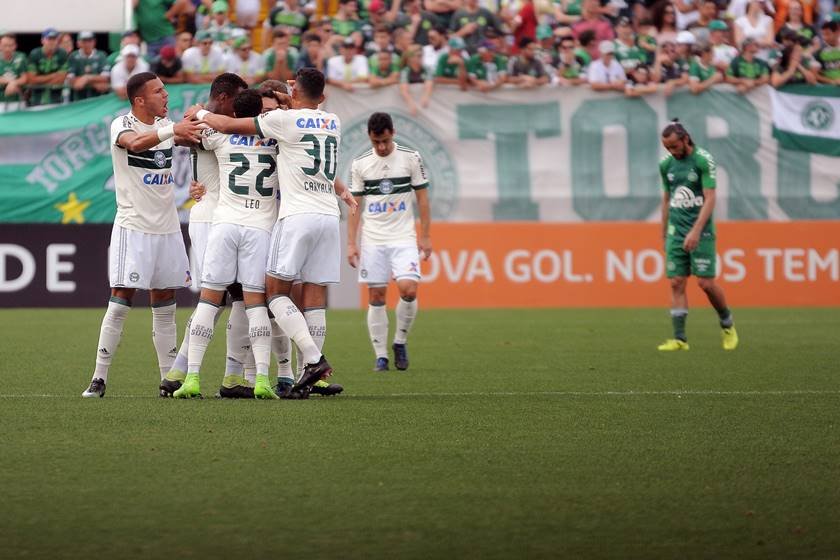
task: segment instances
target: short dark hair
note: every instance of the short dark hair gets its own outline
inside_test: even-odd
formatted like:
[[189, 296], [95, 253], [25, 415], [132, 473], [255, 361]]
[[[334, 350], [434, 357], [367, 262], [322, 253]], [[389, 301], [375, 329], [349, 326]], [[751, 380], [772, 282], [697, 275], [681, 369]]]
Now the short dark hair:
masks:
[[247, 89], [239, 93], [234, 100], [233, 108], [236, 118], [251, 117], [257, 117], [262, 111], [262, 96], [258, 91]]
[[318, 34], [313, 32], [308, 32], [310, 33], [305, 34], [303, 38], [303, 42], [306, 43], [313, 41], [320, 43], [323, 42], [321, 38]]
[[662, 131], [662, 137], [665, 138], [670, 136], [675, 133], [679, 139], [687, 139], [690, 145], [694, 146], [693, 140], [678, 118], [674, 118]]
[[132, 105], [134, 104], [134, 100], [140, 93], [146, 84], [148, 82], [157, 79], [157, 75], [151, 72], [142, 72], [133, 76], [127, 81], [126, 88], [127, 98]]
[[374, 134], [378, 135], [387, 131], [394, 132], [394, 127], [392, 117], [388, 113], [380, 112], [375, 112], [369, 117], [367, 125], [367, 130], [369, 134]]
[[210, 93], [210, 99], [217, 99], [221, 94], [225, 94], [229, 97], [235, 97], [240, 90], [248, 89], [248, 85], [239, 75], [232, 73], [223, 73], [216, 77], [211, 84]]
[[527, 37], [522, 37], [519, 42], [517, 47], [521, 50], [526, 48], [531, 44], [535, 42], [533, 38]]
[[[268, 79], [259, 84], [256, 88], [264, 97], [274, 97], [273, 92], [277, 91], [288, 94], [289, 90], [288, 86], [285, 82], [278, 80]], [[269, 94], [265, 96], [264, 91]]]
[[325, 79], [324, 74], [315, 68], [301, 68], [297, 73], [295, 79], [295, 88], [299, 89], [308, 100], [315, 101], [319, 100], [323, 95], [325, 84]]
[[837, 32], [840, 27], [840, 23], [837, 21], [832, 21], [834, 20], [830, 21], [826, 21], [822, 24], [821, 28], [824, 29], [828, 29], [832, 31], [833, 32]]
[[582, 47], [586, 47], [594, 41], [596, 37], [595, 31], [591, 29], [588, 29], [581, 32], [578, 38], [579, 43]]
[[0, 35], [0, 39], [5, 38], [9, 38], [15, 41], [16, 41], [16, 35], [13, 33], [9, 32], [5, 32], [1, 34]]
[[272, 38], [274, 39], [279, 38], [286, 37], [289, 35], [288, 34], [282, 27], [278, 26], [273, 29], [272, 34]]

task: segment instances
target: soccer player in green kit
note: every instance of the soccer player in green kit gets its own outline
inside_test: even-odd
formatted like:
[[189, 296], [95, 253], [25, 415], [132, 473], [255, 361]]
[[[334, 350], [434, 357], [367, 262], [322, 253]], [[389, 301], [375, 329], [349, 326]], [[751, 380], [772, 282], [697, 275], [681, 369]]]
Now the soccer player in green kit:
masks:
[[724, 350], [734, 350], [738, 343], [738, 338], [723, 290], [715, 281], [716, 268], [715, 231], [712, 215], [716, 198], [716, 165], [711, 155], [705, 150], [696, 146], [682, 124], [675, 120], [662, 131], [662, 142], [669, 155], [662, 159], [659, 166], [663, 189], [662, 222], [666, 261], [666, 274], [670, 281], [672, 299], [671, 316], [675, 336], [658, 346], [659, 351], [689, 350], [685, 328], [688, 311], [688, 302], [685, 290], [688, 276], [692, 274], [698, 278], [698, 285], [705, 293], [718, 314], [722, 331], [722, 341]]

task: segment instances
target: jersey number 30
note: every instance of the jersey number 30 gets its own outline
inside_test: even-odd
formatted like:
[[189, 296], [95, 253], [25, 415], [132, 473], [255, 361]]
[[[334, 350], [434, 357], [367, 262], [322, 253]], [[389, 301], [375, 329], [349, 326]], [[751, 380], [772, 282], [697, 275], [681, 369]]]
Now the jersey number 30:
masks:
[[[249, 171], [251, 163], [245, 154], [238, 153], [230, 154], [230, 162], [240, 164], [229, 175], [228, 185], [231, 191], [239, 195], [249, 195], [249, 185], [236, 185], [236, 177], [244, 174]], [[259, 154], [256, 161], [261, 164], [268, 164], [268, 167], [262, 170], [256, 177], [255, 185], [256, 191], [262, 196], [267, 197], [274, 196], [273, 188], [263, 188], [264, 180], [275, 172], [276, 168], [276, 162], [273, 156], [266, 154]]]
[[[337, 164], [337, 142], [336, 138], [332, 136], [328, 136], [324, 141], [323, 168], [324, 175], [331, 181], [335, 180]], [[301, 142], [308, 142], [312, 143], [312, 148], [304, 151], [313, 157], [313, 163], [312, 167], [302, 167], [301, 169], [306, 175], [313, 176], [320, 172], [322, 159], [321, 154], [321, 146], [320, 142], [316, 136], [312, 134], [307, 134], [301, 137]]]

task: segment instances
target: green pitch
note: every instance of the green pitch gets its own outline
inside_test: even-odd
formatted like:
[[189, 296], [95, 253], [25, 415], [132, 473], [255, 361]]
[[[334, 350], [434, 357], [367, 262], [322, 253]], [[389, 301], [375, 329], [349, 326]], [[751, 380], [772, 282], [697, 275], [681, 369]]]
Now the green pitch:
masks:
[[[326, 351], [346, 392], [337, 398], [265, 402], [179, 401], [157, 399], [158, 374], [150, 334], [150, 312], [139, 308], [130, 314], [104, 399], [84, 400], [79, 396], [89, 380], [102, 310], [0, 311], [3, 385], [0, 394], [0, 555], [5, 558], [419, 558], [837, 558], [840, 553], [840, 310], [734, 310], [742, 347], [724, 354], [713, 312], [693, 309], [688, 322], [691, 351], [664, 355], [654, 349], [671, 331], [666, 310], [421, 311], [410, 343], [411, 371], [375, 374], [362, 312], [330, 312]], [[213, 394], [221, 379], [224, 343], [221, 336], [213, 342], [202, 382], [205, 395]], [[179, 330], [188, 311], [179, 314]]]

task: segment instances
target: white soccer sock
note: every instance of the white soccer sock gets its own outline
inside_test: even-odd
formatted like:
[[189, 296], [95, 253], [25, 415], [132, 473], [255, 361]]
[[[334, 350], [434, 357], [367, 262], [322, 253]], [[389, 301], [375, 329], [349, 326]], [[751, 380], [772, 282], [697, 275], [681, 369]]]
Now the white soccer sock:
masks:
[[417, 314], [418, 304], [416, 299], [409, 301], [400, 298], [396, 308], [395, 317], [396, 315], [397, 326], [394, 337], [394, 343], [399, 344], [405, 344], [413, 323]]
[[319, 351], [323, 350], [326, 334], [326, 312], [324, 308], [313, 308], [311, 309], [307, 309], [304, 313], [304, 317], [307, 323], [309, 331]]
[[293, 379], [291, 359], [291, 352], [292, 348], [290, 338], [273, 322], [272, 339], [272, 351], [278, 363], [278, 372], [277, 377]]
[[370, 339], [374, 349], [377, 358], [387, 358], [388, 320], [387, 308], [385, 304], [380, 305], [369, 305], [367, 316], [367, 322]]
[[[252, 385], [255, 383], [256, 373], [257, 370], [254, 355], [252, 350], [249, 350], [246, 356], [246, 360], [243, 366], [245, 380]], [[270, 354], [269, 356], [269, 362], [270, 360]]]
[[152, 304], [152, 321], [153, 329], [152, 333], [153, 343], [157, 354], [161, 380], [165, 377], [172, 367], [177, 355], [177, 330], [175, 318], [176, 307], [175, 300]]
[[100, 334], [97, 347], [97, 352], [93, 379], [100, 378], [107, 382], [108, 373], [112, 358], [120, 342], [124, 321], [130, 309], [130, 302], [119, 298], [112, 298], [109, 303], [101, 324]]
[[[188, 368], [188, 357], [190, 330], [195, 310], [194, 310], [187, 322], [184, 330], [184, 334], [180, 348], [173, 364], [170, 370], [177, 370], [181, 372], [186, 372]], [[214, 329], [223, 311], [223, 307], [219, 307], [214, 319]]]
[[214, 321], [218, 308], [216, 305], [200, 300], [194, 313], [189, 334], [190, 337], [188, 355], [188, 366], [187, 371], [191, 374], [198, 374], [203, 360], [204, 355], [214, 332]]
[[251, 346], [256, 367], [256, 375], [261, 376], [268, 376], [271, 353], [271, 344], [272, 330], [267, 308], [263, 305], [246, 308], [246, 312], [249, 323], [249, 334], [251, 342]]
[[242, 300], [231, 302], [231, 309], [228, 320], [226, 335], [226, 375], [243, 375], [244, 365], [248, 355], [251, 351], [251, 343], [248, 334], [248, 318], [245, 311], [245, 306]]
[[318, 362], [321, 357], [321, 353], [310, 334], [306, 320], [289, 297], [285, 296], [280, 296], [272, 299], [269, 305], [278, 325], [296, 345], [303, 355], [303, 362], [313, 364]]

